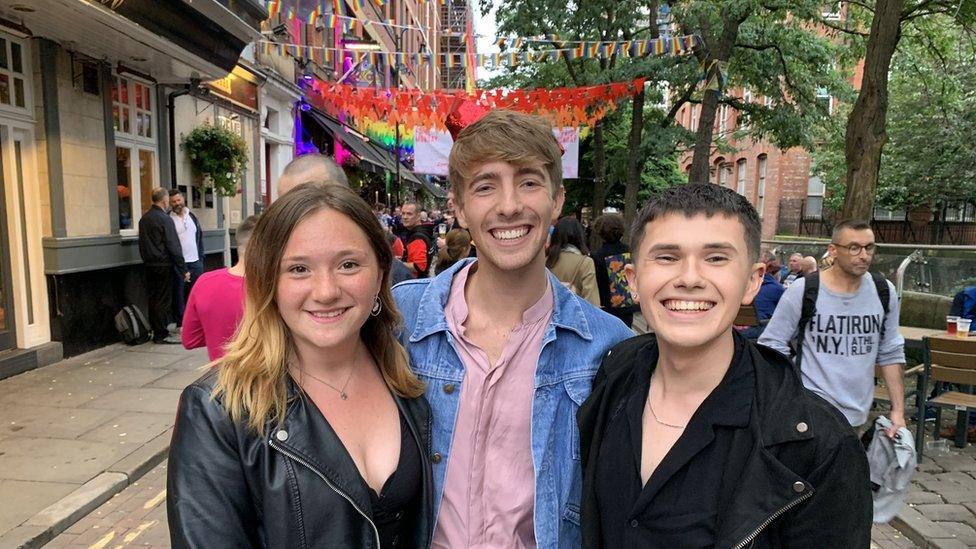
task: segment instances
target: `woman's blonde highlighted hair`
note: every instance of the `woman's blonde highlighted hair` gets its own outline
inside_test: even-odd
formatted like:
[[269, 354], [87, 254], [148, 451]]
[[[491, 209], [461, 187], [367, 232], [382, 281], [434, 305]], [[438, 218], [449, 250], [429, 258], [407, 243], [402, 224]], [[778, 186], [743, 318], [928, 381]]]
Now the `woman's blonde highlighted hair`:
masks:
[[[392, 254], [380, 225], [367, 203], [347, 187], [304, 184], [291, 190], [275, 201], [261, 217], [251, 236], [245, 258], [245, 283], [246, 291], [244, 315], [233, 339], [227, 344], [225, 355], [216, 362], [220, 372], [212, 397], [219, 398], [232, 420], [239, 425], [245, 425], [263, 437], [270, 421], [278, 425], [284, 420], [288, 403], [288, 363], [295, 355], [294, 343], [289, 330], [281, 316], [275, 299], [281, 259], [290, 236], [299, 223], [318, 211], [330, 209], [347, 216], [364, 231], [384, 276], [378, 297], [383, 307], [378, 316], [370, 316], [359, 332], [391, 390], [401, 396], [411, 398], [423, 394], [423, 384], [410, 370], [406, 351], [395, 337], [403, 321], [392, 297], [389, 284]], [[327, 235], [322, 236], [323, 245], [327, 245]]]

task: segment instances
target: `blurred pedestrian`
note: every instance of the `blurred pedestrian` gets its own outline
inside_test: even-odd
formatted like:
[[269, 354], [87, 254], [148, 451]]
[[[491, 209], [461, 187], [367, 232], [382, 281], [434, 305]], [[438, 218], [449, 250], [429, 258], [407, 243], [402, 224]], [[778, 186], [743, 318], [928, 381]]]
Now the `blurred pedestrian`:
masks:
[[151, 192], [152, 206], [143, 214], [138, 225], [139, 231], [138, 240], [140, 256], [144, 264], [146, 285], [148, 296], [148, 312], [150, 326], [153, 332], [153, 342], [160, 344], [179, 344], [181, 340], [170, 336], [167, 327], [171, 313], [174, 269], [182, 274], [184, 281], [190, 280], [190, 274], [187, 270], [180, 243], [173, 220], [166, 212], [169, 205], [169, 195], [167, 189], [156, 187]]
[[284, 169], [278, 181], [277, 195], [279, 198], [290, 190], [301, 184], [310, 183], [321, 185], [339, 185], [348, 187], [348, 179], [342, 168], [330, 157], [316, 153], [311, 153], [294, 158]]
[[245, 260], [249, 238], [259, 216], [253, 215], [248, 217], [237, 227], [235, 235], [237, 246], [237, 261], [232, 267], [219, 269], [205, 273], [199, 279], [190, 294], [182, 321], [181, 339], [184, 347], [190, 349], [206, 346], [211, 362], [224, 355], [224, 346], [233, 336], [243, 315], [245, 291], [244, 277], [245, 273]]
[[190, 272], [190, 280], [184, 280], [184, 276], [177, 266], [173, 271], [174, 283], [172, 314], [178, 327], [182, 326], [182, 321], [187, 300], [191, 292], [192, 288], [204, 271], [202, 227], [198, 219], [186, 204], [184, 196], [177, 188], [169, 191], [170, 216], [173, 220], [184, 258], [186, 270]]
[[597, 287], [594, 261], [588, 256], [588, 250], [585, 244], [585, 232], [583, 227], [575, 217], [568, 216], [557, 221], [550, 235], [549, 247], [546, 253], [546, 265], [561, 282], [582, 298], [596, 306], [600, 307], [600, 295]]
[[785, 277], [782, 281], [783, 286], [787, 287], [798, 278], [802, 278], [804, 274], [802, 267], [802, 262], [803, 258], [802, 254], [798, 252], [793, 252], [788, 259], [788, 270]]
[[171, 541], [174, 548], [227, 547], [430, 547], [432, 527], [431, 419], [422, 384], [410, 370], [406, 352], [396, 338], [401, 318], [389, 290], [389, 272], [392, 256], [382, 229], [366, 203], [347, 187], [300, 185], [273, 202], [257, 223], [248, 246], [245, 263], [246, 304], [241, 326], [214, 371], [182, 391], [168, 462], [167, 507]]
[[439, 250], [435, 267], [437, 273], [443, 272], [460, 260], [469, 257], [471, 249], [471, 235], [466, 229], [455, 229], [450, 231], [443, 237], [444, 244], [439, 246]]
[[594, 229], [602, 241], [601, 247], [590, 254], [594, 264], [597, 288], [599, 292], [601, 309], [610, 314], [619, 318], [630, 328], [636, 308], [623, 268], [632, 261], [629, 247], [621, 241], [625, 231], [623, 216], [616, 213], [607, 213], [598, 217], [594, 223]]
[[817, 262], [815, 258], [811, 256], [805, 256], [801, 262], [801, 266], [804, 276], [817, 272], [818, 268]]

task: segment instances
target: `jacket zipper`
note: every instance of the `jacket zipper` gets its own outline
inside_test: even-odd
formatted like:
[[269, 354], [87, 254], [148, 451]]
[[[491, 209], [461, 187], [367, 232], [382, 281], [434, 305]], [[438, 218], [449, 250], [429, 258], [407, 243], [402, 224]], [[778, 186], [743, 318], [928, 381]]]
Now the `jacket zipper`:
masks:
[[742, 549], [755, 540], [761, 532], [771, 524], [775, 520], [795, 506], [804, 501], [813, 495], [813, 491], [808, 491], [800, 497], [792, 501], [771, 515], [763, 522], [748, 536], [733, 547], [733, 549]]
[[334, 491], [343, 498], [358, 512], [362, 515], [371, 526], [376, 537], [376, 545], [377, 549], [381, 548], [379, 532], [375, 524], [365, 512], [357, 506], [347, 494], [342, 491], [332, 483], [320, 472], [303, 459], [288, 451], [276, 445], [273, 441], [269, 441], [269, 445], [276, 450], [293, 460], [301, 464], [310, 470], [318, 476]]

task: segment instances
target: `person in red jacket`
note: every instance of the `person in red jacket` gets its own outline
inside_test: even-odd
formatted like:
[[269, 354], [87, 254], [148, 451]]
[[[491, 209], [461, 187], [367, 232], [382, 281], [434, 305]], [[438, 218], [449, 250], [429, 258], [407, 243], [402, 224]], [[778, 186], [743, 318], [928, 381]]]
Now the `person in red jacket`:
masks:
[[183, 345], [187, 350], [207, 346], [209, 359], [213, 361], [223, 356], [225, 343], [232, 338], [243, 315], [245, 289], [244, 282], [244, 262], [248, 240], [260, 216], [252, 215], [245, 219], [236, 229], [238, 260], [232, 267], [215, 270], [202, 274], [192, 289], [184, 313], [181, 337]]

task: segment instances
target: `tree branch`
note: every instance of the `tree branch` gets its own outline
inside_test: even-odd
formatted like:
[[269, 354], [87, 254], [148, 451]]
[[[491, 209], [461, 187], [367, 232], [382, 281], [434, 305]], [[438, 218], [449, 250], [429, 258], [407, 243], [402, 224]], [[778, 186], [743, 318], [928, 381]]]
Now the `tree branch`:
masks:
[[790, 76], [789, 68], [782, 49], [776, 44], [757, 45], [737, 43], [734, 45], [737, 47], [759, 51], [763, 51], [771, 49], [775, 50], [782, 66], [784, 79], [789, 88], [794, 89], [795, 87]]

